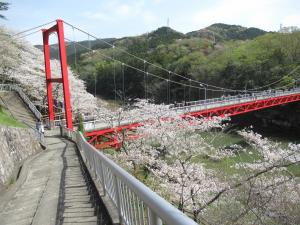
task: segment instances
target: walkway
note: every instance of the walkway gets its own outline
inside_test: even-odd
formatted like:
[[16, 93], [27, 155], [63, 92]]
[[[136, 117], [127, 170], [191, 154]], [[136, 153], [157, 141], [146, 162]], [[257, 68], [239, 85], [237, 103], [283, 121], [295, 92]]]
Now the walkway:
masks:
[[89, 224], [87, 225], [97, 224], [97, 219], [94, 208], [90, 201], [90, 197], [85, 180], [83, 176], [79, 161], [75, 151], [75, 145], [67, 140], [52, 135], [45, 137], [46, 141], [47, 149], [30, 159], [24, 165], [18, 180], [0, 199], [0, 221], [1, 225], [5, 225], [12, 224], [16, 225], [67, 224]]

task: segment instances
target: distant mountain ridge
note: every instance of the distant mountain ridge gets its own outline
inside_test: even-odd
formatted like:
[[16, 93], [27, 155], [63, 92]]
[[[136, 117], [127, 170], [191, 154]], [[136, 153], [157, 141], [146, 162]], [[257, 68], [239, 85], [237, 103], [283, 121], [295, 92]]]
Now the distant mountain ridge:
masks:
[[[87, 41], [89, 40], [80, 41], [74, 48], [74, 44], [71, 42], [66, 42], [66, 48], [68, 59], [70, 60], [69, 63], [72, 64], [74, 63], [74, 56], [76, 50], [76, 56], [77, 54], [79, 55], [88, 51], [89, 51], [89, 47], [90, 48], [94, 50], [97, 49], [102, 49], [111, 47], [103, 42], [112, 43], [117, 39], [115, 38], [107, 38], [105, 39], [93, 40]], [[58, 46], [57, 44], [53, 44], [51, 45], [50, 46], [50, 55], [52, 59], [58, 59]], [[35, 47], [43, 51], [43, 45], [35, 45]]]
[[251, 27], [249, 28], [238, 25], [231, 25], [220, 23], [215, 23], [217, 24], [213, 24], [206, 28], [195, 31], [190, 32], [185, 35], [188, 37], [198, 37], [203, 38], [214, 39], [217, 41], [238, 40], [243, 40], [252, 39], [258, 36], [263, 35], [268, 32], [257, 28]]
[[[148, 33], [136, 36], [119, 38], [109, 38], [98, 40], [84, 41], [78, 42], [78, 44], [85, 47], [79, 47], [81, 46], [76, 46], [76, 54], [79, 55], [88, 51], [88, 49], [84, 48], [89, 46], [94, 50], [107, 48], [111, 47], [103, 42], [104, 41], [112, 44], [123, 43], [120, 45], [125, 45], [128, 47], [137, 44], [133, 39], [143, 37], [147, 42], [147, 48], [155, 48], [161, 44], [169, 44], [176, 40], [180, 39], [191, 38], [203, 38], [211, 40], [217, 42], [232, 40], [243, 40], [252, 39], [258, 36], [263, 35], [268, 32], [257, 28], [252, 27], [248, 28], [238, 25], [232, 25], [221, 23], [216, 23], [204, 28], [196, 31], [192, 31], [185, 34], [177, 31], [169, 27], [160, 27], [155, 30]], [[75, 50], [74, 46], [71, 42], [67, 42], [67, 54], [71, 64], [73, 63], [73, 61]], [[58, 54], [57, 49], [57, 44], [51, 45], [51, 58], [57, 58]], [[37, 48], [43, 50], [43, 45], [36, 45]]]

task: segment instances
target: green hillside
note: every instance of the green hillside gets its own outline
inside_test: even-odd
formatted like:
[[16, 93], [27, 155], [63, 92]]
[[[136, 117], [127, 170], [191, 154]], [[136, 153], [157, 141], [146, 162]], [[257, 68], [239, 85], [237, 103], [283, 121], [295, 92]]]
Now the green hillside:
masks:
[[[94, 49], [102, 49], [110, 47], [106, 44], [104, 42], [110, 43], [114, 43], [115, 38], [108, 38], [106, 39], [85, 41], [81, 41], [77, 43], [79, 44], [74, 46], [74, 42], [67, 42], [66, 40], [66, 48], [68, 60], [68, 64], [72, 65], [74, 64], [75, 56], [75, 50], [76, 52], [76, 56], [84, 53], [88, 51], [89, 48]], [[50, 55], [52, 59], [57, 59], [59, 58], [58, 45], [56, 44], [52, 44], [50, 48]], [[43, 45], [36, 45], [34, 46], [43, 51]]]
[[230, 25], [221, 23], [217, 23], [203, 29], [201, 29], [197, 31], [193, 31], [186, 34], [189, 37], [198, 37], [202, 38], [215, 39], [216, 41], [235, 40], [243, 40], [252, 39], [258, 36], [265, 34], [266, 32], [260, 29], [251, 27], [252, 28], [248, 28], [237, 25]]
[[[226, 88], [241, 89], [250, 89], [259, 87], [285, 77], [273, 87], [279, 87], [283, 85], [292, 86], [293, 81], [298, 78], [297, 69], [300, 59], [300, 32], [286, 34], [278, 33], [268, 33], [256, 28], [247, 28], [235, 25], [214, 24], [204, 29], [184, 34], [167, 27], [162, 27], [152, 32], [138, 36], [110, 40], [117, 48], [102, 45], [95, 52], [77, 54], [77, 68], [81, 78], [86, 81], [88, 90], [94, 94], [95, 77], [97, 81], [97, 94], [108, 99], [115, 99], [115, 87], [117, 91], [116, 95], [120, 100], [124, 94], [126, 98], [145, 98], [145, 86], [147, 90], [147, 96], [158, 102], [167, 102], [168, 83], [151, 76], [146, 77], [146, 83], [144, 73], [122, 65], [103, 56], [108, 56], [138, 68], [168, 79], [168, 72], [158, 69], [154, 64], [184, 76], [188, 79], [173, 76], [169, 78], [178, 82], [189, 84], [189, 78]], [[185, 87], [181, 85], [170, 84], [171, 91], [170, 95], [171, 101], [193, 100], [205, 97], [204, 93], [194, 88]], [[118, 49], [122, 49], [151, 63], [145, 63]], [[218, 97], [225, 93], [208, 92], [206, 97]], [[208, 35], [207, 31], [214, 33], [214, 38]], [[124, 89], [125, 93], [123, 93], [123, 70], [124, 72]]]

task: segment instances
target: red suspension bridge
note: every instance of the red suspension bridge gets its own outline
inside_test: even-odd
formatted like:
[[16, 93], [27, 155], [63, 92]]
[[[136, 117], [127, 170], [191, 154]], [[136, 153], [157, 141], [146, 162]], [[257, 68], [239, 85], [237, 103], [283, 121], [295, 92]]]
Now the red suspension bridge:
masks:
[[[134, 70], [138, 73], [143, 73], [145, 79], [149, 76], [166, 81], [168, 83], [167, 88], [168, 102], [170, 99], [170, 84], [172, 83], [186, 87], [190, 89], [193, 88], [205, 91], [205, 99], [170, 105], [170, 108], [183, 117], [192, 116], [202, 118], [202, 117], [227, 116], [233, 116], [246, 113], [253, 111], [280, 105], [300, 100], [300, 89], [294, 88], [289, 90], [285, 87], [264, 91], [263, 88], [268, 88], [272, 85], [280, 82], [282, 79], [259, 88], [248, 90], [235, 90], [203, 83], [186, 77], [166, 69], [130, 53], [83, 30], [61, 20], [57, 20], [55, 25], [48, 29], [43, 29], [43, 38], [46, 78], [48, 98], [48, 103], [49, 121], [51, 126], [55, 126], [55, 116], [52, 93], [52, 83], [63, 83], [64, 105], [64, 115], [67, 129], [73, 129], [73, 120], [70, 99], [70, 92], [68, 83], [67, 60], [65, 41], [73, 44], [76, 54], [76, 45], [88, 51], [93, 51], [90, 44], [86, 46], [69, 39], [64, 36], [64, 25], [70, 26], [73, 31], [76, 30], [86, 35], [88, 40], [93, 38], [102, 42], [115, 50], [117, 50], [133, 58], [142, 62], [144, 66], [143, 68], [138, 68], [117, 59], [115, 57], [99, 53], [104, 59], [109, 60], [122, 66], [123, 78], [122, 92], [125, 96], [124, 83], [124, 67], [130, 68]], [[119, 148], [121, 143], [119, 136], [120, 133], [126, 132], [132, 134], [127, 136], [127, 140], [138, 137], [130, 132], [137, 127], [143, 125], [143, 121], [138, 118], [133, 121], [121, 121], [111, 124], [100, 122], [95, 119], [92, 121], [85, 123], [86, 131], [85, 136], [89, 142], [98, 148], [112, 147]], [[49, 36], [53, 33], [57, 33], [58, 41], [60, 66], [62, 78], [51, 78], [50, 55]], [[167, 78], [151, 73], [145, 69], [145, 65], [150, 65], [168, 74]], [[220, 98], [206, 99], [208, 91], [224, 94]], [[179, 77], [187, 82], [182, 82], [175, 81], [174, 77]], [[236, 93], [232, 96], [225, 96], [226, 91], [228, 93]], [[117, 92], [115, 85], [115, 93]], [[147, 97], [146, 90], [145, 97]], [[293, 72], [299, 68], [296, 68]]]

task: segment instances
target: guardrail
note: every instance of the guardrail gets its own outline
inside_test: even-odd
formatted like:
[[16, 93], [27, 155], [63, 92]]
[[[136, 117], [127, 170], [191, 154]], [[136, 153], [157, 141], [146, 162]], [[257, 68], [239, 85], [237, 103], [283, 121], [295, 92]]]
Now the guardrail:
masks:
[[195, 222], [158, 195], [107, 157], [88, 143], [80, 132], [76, 132], [63, 129], [63, 135], [68, 137], [76, 143], [85, 162], [87, 167], [96, 175], [96, 182], [100, 182], [104, 190], [104, 194], [109, 196], [119, 213], [121, 224], [130, 225], [163, 225], [161, 224], [170, 225], [197, 225], [197, 223]]
[[[295, 88], [293, 89], [284, 91], [282, 90], [272, 91], [274, 92], [266, 91], [258, 93], [253, 93], [252, 95], [248, 94], [233, 96], [225, 96], [220, 98], [216, 98], [203, 100], [194, 101], [182, 103], [171, 104], [169, 108], [180, 114], [184, 113], [210, 109], [218, 107], [226, 106], [243, 103], [275, 97], [283, 96], [287, 95], [300, 93], [300, 88]], [[125, 120], [120, 122], [110, 123], [106, 123], [101, 120], [94, 120], [88, 121], [83, 123], [86, 131], [105, 129], [111, 127], [115, 127], [121, 125], [125, 125], [134, 123], [143, 122], [143, 119], [138, 119], [134, 120]]]
[[[216, 104], [223, 104], [218, 106], [235, 104], [253, 101], [269, 98], [283, 96], [293, 94], [300, 93], [300, 88], [293, 88], [293, 89], [282, 91], [284, 90], [270, 91], [265, 91], [258, 93], [240, 95], [232, 96], [224, 96], [220, 98], [206, 99], [207, 100], [192, 101], [183, 103], [179, 103], [170, 105], [170, 108], [175, 109], [173, 110], [178, 111], [182, 110], [185, 111], [189, 111], [194, 108], [192, 107], [197, 107], [201, 106], [201, 109], [207, 109], [215, 107]], [[198, 107], [197, 110], [199, 110]]]
[[13, 91], [17, 92], [20, 97], [29, 108], [38, 120], [41, 120], [42, 116], [40, 112], [39, 112], [35, 106], [27, 96], [22, 90], [19, 86], [10, 84], [0, 84], [0, 90], [5, 91]]

